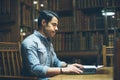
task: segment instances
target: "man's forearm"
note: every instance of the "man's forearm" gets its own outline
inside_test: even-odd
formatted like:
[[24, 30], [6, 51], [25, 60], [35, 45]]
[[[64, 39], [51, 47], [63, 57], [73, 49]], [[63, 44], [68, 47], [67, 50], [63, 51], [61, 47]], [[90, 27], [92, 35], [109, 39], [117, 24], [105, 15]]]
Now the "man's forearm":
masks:
[[46, 74], [46, 77], [50, 77], [55, 76], [59, 74], [61, 74], [61, 68], [57, 67], [56, 68], [54, 67], [50, 68], [48, 68], [48, 70]]
[[67, 63], [63, 63], [62, 66], [63, 67], [67, 67], [69, 65]]

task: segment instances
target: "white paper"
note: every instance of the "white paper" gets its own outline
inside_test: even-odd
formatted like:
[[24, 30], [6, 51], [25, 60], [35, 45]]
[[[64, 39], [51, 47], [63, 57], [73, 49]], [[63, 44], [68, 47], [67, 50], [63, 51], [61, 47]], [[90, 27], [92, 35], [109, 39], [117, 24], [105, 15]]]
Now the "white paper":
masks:
[[103, 65], [98, 65], [97, 67], [94, 65], [83, 65], [83, 67], [87, 69], [88, 68], [92, 68], [97, 69], [103, 67]]

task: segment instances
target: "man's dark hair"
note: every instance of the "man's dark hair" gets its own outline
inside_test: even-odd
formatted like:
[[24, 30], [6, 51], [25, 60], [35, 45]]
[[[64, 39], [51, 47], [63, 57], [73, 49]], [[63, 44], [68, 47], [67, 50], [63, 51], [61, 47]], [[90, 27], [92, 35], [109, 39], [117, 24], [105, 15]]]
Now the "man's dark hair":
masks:
[[38, 19], [38, 28], [39, 28], [43, 25], [41, 23], [44, 18], [46, 22], [47, 24], [50, 20], [51, 22], [51, 19], [54, 17], [58, 18], [58, 15], [54, 12], [48, 10], [44, 10], [40, 12]]

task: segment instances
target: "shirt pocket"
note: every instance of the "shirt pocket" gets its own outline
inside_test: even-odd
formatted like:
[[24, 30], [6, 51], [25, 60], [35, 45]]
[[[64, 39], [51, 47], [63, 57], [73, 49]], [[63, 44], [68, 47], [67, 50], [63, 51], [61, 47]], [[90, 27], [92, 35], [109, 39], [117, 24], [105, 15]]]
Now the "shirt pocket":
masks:
[[44, 48], [38, 48], [38, 59], [39, 57], [40, 64], [45, 65], [47, 60], [47, 50]]

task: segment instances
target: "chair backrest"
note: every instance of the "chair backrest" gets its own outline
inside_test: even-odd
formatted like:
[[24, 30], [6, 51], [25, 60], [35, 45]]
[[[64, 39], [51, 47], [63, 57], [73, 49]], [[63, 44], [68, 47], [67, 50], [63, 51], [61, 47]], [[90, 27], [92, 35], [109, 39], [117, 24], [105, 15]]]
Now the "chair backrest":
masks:
[[112, 80], [120, 80], [120, 39], [119, 38], [115, 40], [115, 44], [114, 55], [115, 55], [114, 58], [114, 79]]
[[11, 76], [20, 75], [20, 73], [22, 65], [22, 60], [20, 50], [20, 43], [18, 42], [0, 42], [0, 75], [7, 75]]
[[102, 49], [103, 57], [103, 65], [106, 66], [107, 66], [107, 57], [111, 58], [110, 59], [110, 60], [109, 63], [110, 61], [110, 66], [113, 66], [113, 56], [114, 50], [114, 46], [107, 46], [103, 45]]

